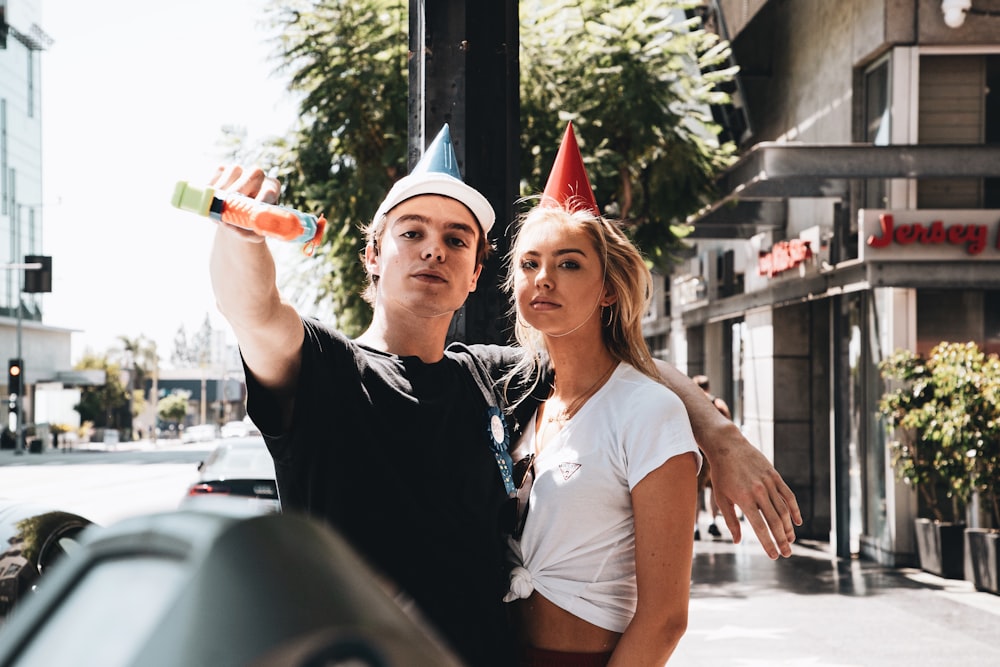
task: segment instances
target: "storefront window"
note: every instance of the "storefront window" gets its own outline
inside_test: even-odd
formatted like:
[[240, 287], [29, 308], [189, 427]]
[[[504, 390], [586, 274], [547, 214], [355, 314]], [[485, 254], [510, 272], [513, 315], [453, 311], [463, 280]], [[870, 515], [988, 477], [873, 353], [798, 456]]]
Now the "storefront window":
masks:
[[746, 323], [741, 319], [732, 322], [729, 329], [731, 368], [731, 394], [730, 409], [733, 420], [737, 425], [742, 425], [744, 420], [744, 379], [743, 374], [744, 362], [744, 342], [747, 335]]
[[877, 410], [877, 403], [883, 391], [883, 383], [878, 368], [881, 357], [879, 339], [878, 312], [875, 295], [867, 295], [868, 315], [865, 329], [868, 334], [865, 349], [865, 397], [867, 431], [864, 441], [864, 454], [865, 478], [864, 493], [865, 519], [864, 533], [879, 543], [888, 545], [891, 539], [887, 532], [887, 472], [886, 433]]
[[[861, 84], [857, 97], [861, 102], [861, 125], [854, 130], [854, 140], [880, 146], [891, 144], [890, 63], [887, 56], [871, 66], [862, 73]], [[835, 241], [831, 250], [832, 261], [837, 262], [854, 259], [858, 256], [858, 223], [856, 215], [845, 215], [835, 229]], [[861, 182], [859, 201], [863, 209], [888, 209], [888, 182], [884, 179], [868, 179]]]
[[838, 557], [849, 557], [860, 553], [860, 543], [863, 527], [862, 437], [866, 431], [863, 367], [864, 347], [862, 294], [854, 294], [839, 299], [839, 312], [835, 322], [834, 340], [836, 359], [835, 394], [838, 398], [836, 414], [834, 449], [834, 460], [836, 519], [836, 548]]
[[836, 410], [834, 458], [837, 554], [842, 557], [853, 556], [862, 552], [862, 540], [867, 544], [883, 544], [887, 539], [886, 475], [885, 444], [877, 412], [877, 402], [880, 392], [878, 328], [872, 292], [860, 292], [838, 299], [833, 341], [836, 358], [835, 382]]
[[[890, 125], [889, 82], [889, 62], [886, 58], [865, 72], [864, 79], [865, 128], [863, 141], [878, 146], [885, 146], [891, 144]], [[865, 182], [864, 208], [879, 209], [888, 208], [887, 191], [887, 182], [882, 179], [870, 179]]]

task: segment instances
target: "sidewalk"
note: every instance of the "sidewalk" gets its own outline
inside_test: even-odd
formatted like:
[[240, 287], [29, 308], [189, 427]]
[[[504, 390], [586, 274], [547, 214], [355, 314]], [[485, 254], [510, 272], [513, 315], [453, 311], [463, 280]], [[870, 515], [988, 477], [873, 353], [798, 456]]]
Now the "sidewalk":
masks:
[[702, 539], [696, 543], [688, 630], [670, 663], [671, 667], [773, 666], [792, 667], [834, 667], [933, 666], [994, 667], [1000, 664], [1000, 596], [976, 591], [969, 582], [944, 579], [913, 569], [888, 568], [868, 561], [840, 561], [827, 554], [825, 544], [795, 544], [791, 558], [772, 561], [766, 557], [747, 521], [743, 523], [744, 544], [734, 545], [720, 517], [723, 538], [714, 540], [706, 534], [707, 515], [701, 515]]
[[70, 448], [49, 448], [39, 453], [31, 453], [25, 449], [19, 455], [15, 449], [0, 449], [0, 466], [12, 464], [22, 464], [26, 461], [38, 462], [54, 458], [98, 452], [163, 451], [174, 449], [184, 449], [195, 450], [205, 443], [183, 443], [177, 438], [153, 440], [146, 439], [108, 444], [101, 442], [81, 442]]

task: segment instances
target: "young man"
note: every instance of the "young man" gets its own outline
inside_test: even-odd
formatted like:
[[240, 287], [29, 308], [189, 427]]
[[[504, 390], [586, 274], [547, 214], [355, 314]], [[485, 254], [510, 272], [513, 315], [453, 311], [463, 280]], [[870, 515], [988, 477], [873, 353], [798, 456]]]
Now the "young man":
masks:
[[[373, 218], [363, 261], [371, 280], [372, 324], [356, 341], [298, 313], [282, 299], [275, 282], [275, 264], [263, 237], [222, 223], [218, 228], [211, 256], [211, 277], [218, 305], [235, 332], [246, 369], [249, 413], [264, 435], [274, 459], [283, 509], [321, 517], [348, 539], [373, 568], [399, 587], [456, 653], [471, 666], [513, 664], [503, 601], [506, 569], [501, 524], [514, 489], [508, 434], [486, 372], [517, 359], [517, 351], [497, 346], [445, 347], [451, 317], [476, 287], [495, 215], [485, 197], [461, 181], [446, 125], [412, 173], [395, 184]], [[801, 522], [793, 495], [767, 460], [713, 410], [684, 375], [663, 364], [667, 380], [688, 407], [695, 435], [715, 464], [727, 522], [739, 540], [739, 525], [732, 502], [740, 503], [770, 556], [789, 555], [794, 522]], [[213, 186], [275, 203], [280, 187], [260, 170], [228, 167], [216, 174]]]

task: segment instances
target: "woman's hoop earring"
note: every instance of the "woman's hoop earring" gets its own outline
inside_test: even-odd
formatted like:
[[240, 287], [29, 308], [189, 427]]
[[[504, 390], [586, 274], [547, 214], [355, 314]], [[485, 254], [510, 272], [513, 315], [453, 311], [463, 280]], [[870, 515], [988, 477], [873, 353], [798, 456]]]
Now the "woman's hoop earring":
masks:
[[609, 328], [612, 326], [614, 319], [614, 311], [612, 305], [606, 306], [607, 310], [607, 316], [608, 314], [607, 320], [604, 325]]

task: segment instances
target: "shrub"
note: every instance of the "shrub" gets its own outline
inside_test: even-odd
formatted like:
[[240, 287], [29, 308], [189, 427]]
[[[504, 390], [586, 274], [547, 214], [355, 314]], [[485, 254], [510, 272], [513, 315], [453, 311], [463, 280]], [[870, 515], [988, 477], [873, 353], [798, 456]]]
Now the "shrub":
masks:
[[1000, 525], [997, 483], [1000, 467], [1000, 362], [996, 355], [985, 356], [974, 343], [941, 342], [925, 358], [910, 351], [899, 350], [879, 365], [882, 377], [899, 385], [881, 396], [879, 410], [900, 437], [890, 442], [892, 461], [898, 477], [916, 488], [937, 520], [943, 520], [939, 493], [942, 488], [951, 505], [951, 521], [962, 521], [966, 509], [977, 493], [994, 526]]

